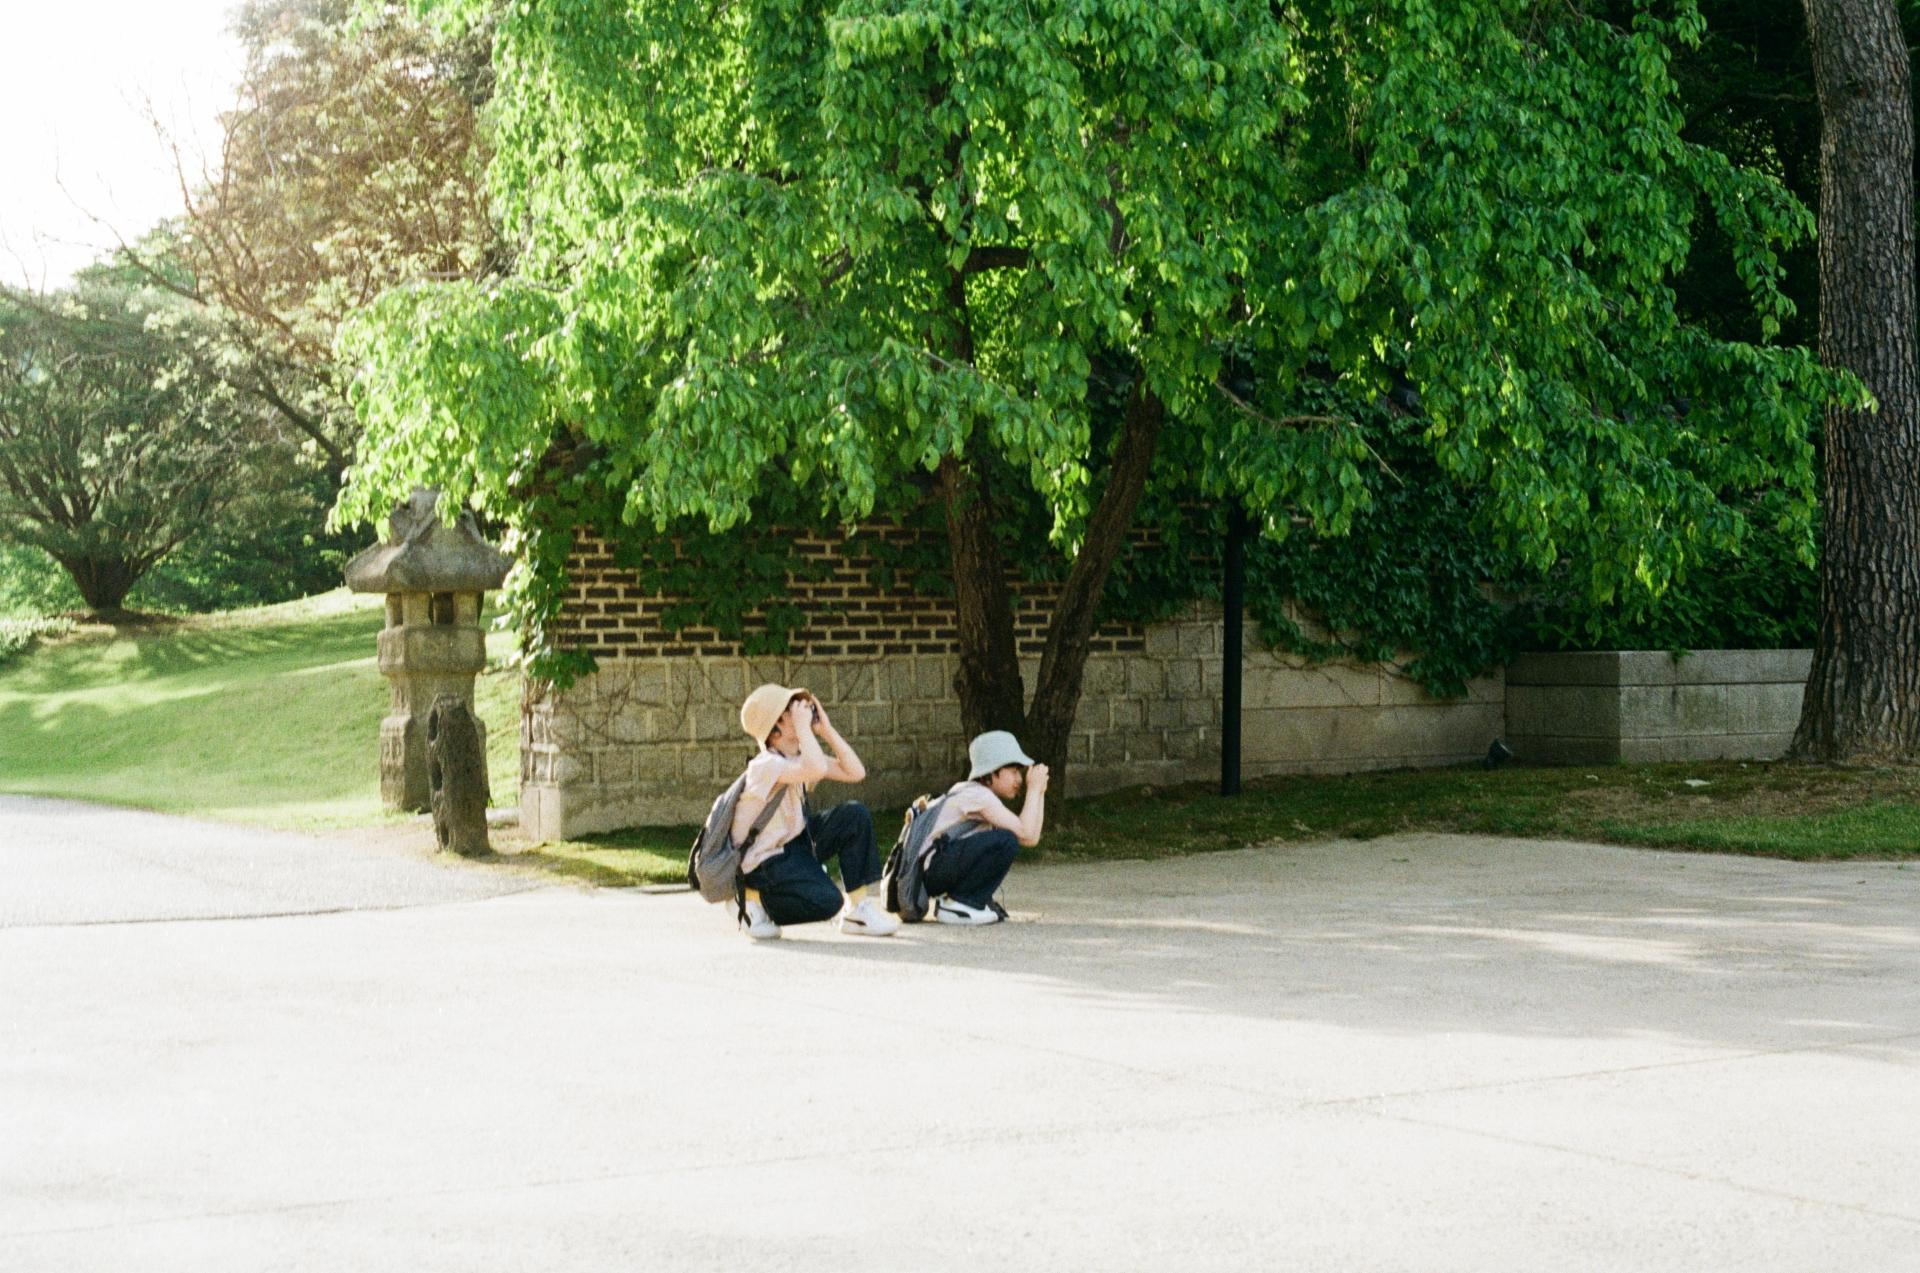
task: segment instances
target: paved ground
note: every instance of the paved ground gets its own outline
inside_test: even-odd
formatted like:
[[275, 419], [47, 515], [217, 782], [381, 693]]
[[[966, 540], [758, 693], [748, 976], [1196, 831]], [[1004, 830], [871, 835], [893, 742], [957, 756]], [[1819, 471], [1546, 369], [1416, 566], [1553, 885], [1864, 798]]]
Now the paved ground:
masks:
[[433, 855], [430, 829], [402, 827], [355, 835], [300, 836], [67, 801], [0, 795], [0, 928], [285, 916], [399, 908], [500, 895], [540, 886], [539, 875], [447, 864]]
[[438, 864], [409, 849], [316, 845], [35, 801], [0, 801], [0, 1270], [1222, 1269], [1357, 1270], [1920, 1270], [1920, 867], [1823, 866], [1430, 836], [1016, 874], [1008, 897], [1019, 922], [983, 931], [924, 928], [885, 943], [805, 930], [753, 947], [692, 896], [537, 887], [525, 875]]

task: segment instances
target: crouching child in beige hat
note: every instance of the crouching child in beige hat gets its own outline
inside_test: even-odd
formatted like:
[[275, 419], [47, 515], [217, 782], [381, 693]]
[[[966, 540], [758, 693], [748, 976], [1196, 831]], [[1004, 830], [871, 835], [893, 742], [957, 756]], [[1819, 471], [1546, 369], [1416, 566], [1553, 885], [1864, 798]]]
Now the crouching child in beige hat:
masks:
[[[927, 889], [933, 897], [932, 918], [941, 923], [968, 925], [995, 924], [1006, 917], [1006, 911], [994, 898], [1022, 847], [1038, 844], [1043, 826], [1048, 769], [1027, 756], [1012, 733], [992, 730], [973, 739], [969, 746], [970, 776], [949, 789], [930, 832], [922, 870]], [[1021, 812], [1016, 816], [1007, 805], [1025, 787]]]
[[[899, 922], [868, 893], [883, 875], [870, 812], [858, 801], [845, 802], [824, 813], [813, 813], [806, 800], [807, 789], [824, 779], [851, 784], [863, 780], [867, 771], [853, 748], [835, 728], [818, 700], [807, 690], [766, 683], [752, 692], [741, 709], [741, 725], [760, 749], [747, 766], [746, 780], [735, 811], [732, 834], [742, 853], [743, 921], [748, 935], [757, 939], [778, 938], [784, 925], [826, 921], [837, 917], [843, 934], [884, 937], [898, 930]], [[744, 840], [771, 800], [780, 804], [752, 843]], [[837, 858], [845, 896], [829, 877], [823, 863]]]

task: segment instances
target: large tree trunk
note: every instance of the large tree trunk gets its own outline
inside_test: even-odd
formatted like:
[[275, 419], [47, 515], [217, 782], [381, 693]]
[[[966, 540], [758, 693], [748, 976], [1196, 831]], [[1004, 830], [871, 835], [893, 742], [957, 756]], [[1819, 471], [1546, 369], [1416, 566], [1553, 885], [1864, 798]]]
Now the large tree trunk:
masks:
[[1021, 731], [1024, 721], [1024, 696], [1004, 566], [994, 531], [985, 483], [958, 458], [947, 456], [938, 470], [938, 487], [945, 509], [955, 593], [956, 624], [960, 658], [954, 686], [961, 705], [963, 726], [969, 738], [987, 730]]
[[1003, 562], [981, 480], [962, 462], [948, 456], [939, 470], [939, 487], [946, 509], [955, 590], [960, 666], [954, 682], [968, 736], [996, 728], [1014, 732], [1031, 755], [1049, 766], [1053, 790], [1064, 793], [1071, 732], [1099, 604], [1111, 568], [1124, 545], [1149, 474], [1164, 418], [1164, 406], [1143, 384], [1135, 382], [1104, 490], [1090, 517], [1081, 548], [1068, 572], [1048, 628], [1031, 706], [1026, 709]]
[[1822, 118], [1820, 236], [1820, 353], [1824, 363], [1856, 374], [1878, 399], [1878, 412], [1830, 409], [1825, 424], [1820, 624], [1803, 711], [1790, 756], [1817, 761], [1912, 760], [1920, 751], [1920, 382], [1916, 381], [1912, 102], [1909, 59], [1893, 0], [1805, 0]]
[[1069, 753], [1068, 742], [1077, 707], [1098, 605], [1112, 566], [1126, 540], [1152, 464], [1165, 413], [1164, 406], [1137, 375], [1128, 400], [1125, 417], [1104, 491], [1090, 516], [1083, 544], [1071, 567], [1049, 627], [1023, 739], [1031, 755], [1049, 766], [1051, 780], [1064, 792]]
[[[1126, 539], [1153, 460], [1165, 407], [1136, 375], [1105, 490], [1090, 517], [1082, 547], [1070, 569], [1047, 632], [1031, 708], [1026, 708], [1003, 556], [996, 536], [984, 472], [952, 454], [942, 459], [936, 482], [946, 515], [960, 657], [954, 683], [968, 737], [990, 730], [1012, 730], [1035, 758], [1049, 766], [1054, 789], [1064, 793], [1071, 732], [1099, 601], [1111, 567]], [[975, 355], [965, 267], [950, 271], [946, 291], [952, 328], [945, 344], [954, 362], [972, 364]], [[956, 137], [949, 149], [949, 163], [959, 172], [962, 138]]]
[[57, 562], [68, 572], [89, 609], [98, 616], [111, 616], [120, 613], [125, 598], [131, 587], [146, 573], [147, 565], [118, 558], [85, 558], [54, 554]]

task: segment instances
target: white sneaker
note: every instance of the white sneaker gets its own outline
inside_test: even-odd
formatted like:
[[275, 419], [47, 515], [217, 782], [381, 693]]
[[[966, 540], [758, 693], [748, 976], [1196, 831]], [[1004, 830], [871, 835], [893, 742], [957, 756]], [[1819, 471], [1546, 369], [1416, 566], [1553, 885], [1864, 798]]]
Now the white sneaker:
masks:
[[750, 938], [757, 940], [767, 940], [781, 938], [781, 927], [773, 921], [761, 902], [754, 900], [746, 903], [742, 925]]
[[888, 936], [897, 932], [900, 926], [900, 920], [880, 906], [873, 898], [867, 897], [859, 903], [844, 910], [840, 920], [840, 931], [845, 934], [871, 936]]
[[934, 907], [934, 918], [938, 923], [965, 925], [988, 925], [1001, 922], [1002, 914], [994, 908], [975, 908], [948, 896], [942, 896], [936, 900]]

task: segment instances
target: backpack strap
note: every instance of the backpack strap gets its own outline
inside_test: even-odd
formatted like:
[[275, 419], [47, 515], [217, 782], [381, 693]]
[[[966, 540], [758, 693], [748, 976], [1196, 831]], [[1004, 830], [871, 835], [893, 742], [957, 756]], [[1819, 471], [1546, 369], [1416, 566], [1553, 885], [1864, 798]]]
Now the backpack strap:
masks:
[[[916, 860], [924, 864], [941, 838], [945, 838], [953, 834], [950, 830], [937, 837], [929, 834], [919, 847]], [[928, 818], [929, 829], [938, 817], [938, 812], [951, 795], [943, 795], [928, 804], [923, 812]]]
[[[752, 845], [777, 811], [780, 801], [785, 798], [783, 793], [770, 797], [751, 825], [744, 841], [736, 847], [743, 863], [748, 848]], [[735, 877], [735, 898], [737, 915], [741, 921], [746, 921], [745, 902], [746, 886], [744, 882], [745, 870], [740, 870]]]
[[743, 859], [748, 849], [767, 825], [778, 810], [779, 805], [784, 799], [784, 792], [778, 792], [769, 797], [761, 811], [751, 825], [745, 839], [738, 847]]

